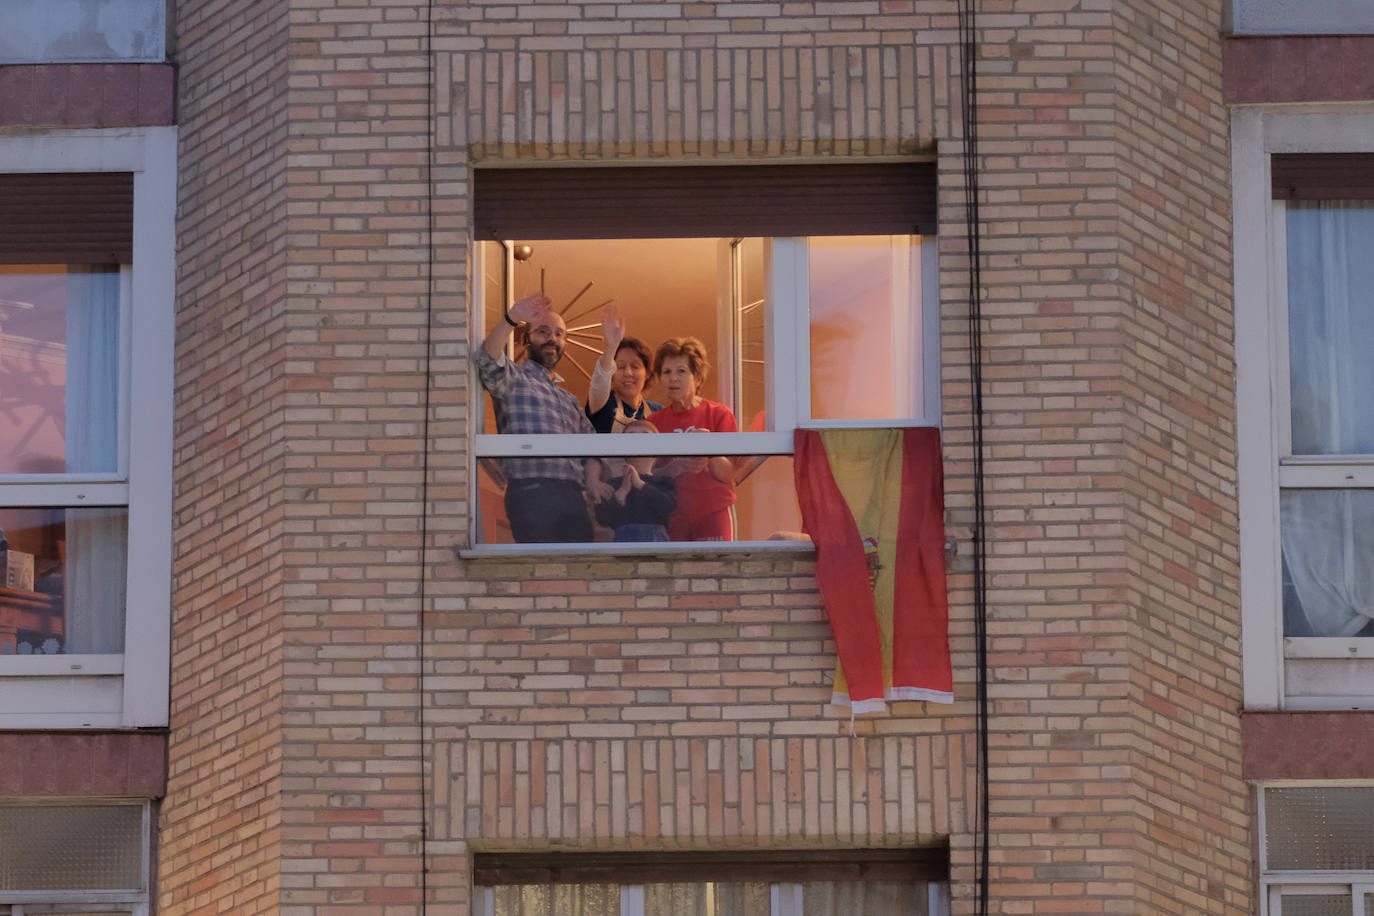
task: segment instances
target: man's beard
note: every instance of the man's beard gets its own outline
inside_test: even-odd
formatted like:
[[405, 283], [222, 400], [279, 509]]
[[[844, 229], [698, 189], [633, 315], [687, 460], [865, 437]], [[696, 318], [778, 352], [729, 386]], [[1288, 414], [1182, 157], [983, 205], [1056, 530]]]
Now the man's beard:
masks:
[[550, 370], [554, 369], [563, 356], [563, 349], [552, 343], [547, 343], [541, 346], [531, 347], [530, 354], [533, 359], [545, 368]]

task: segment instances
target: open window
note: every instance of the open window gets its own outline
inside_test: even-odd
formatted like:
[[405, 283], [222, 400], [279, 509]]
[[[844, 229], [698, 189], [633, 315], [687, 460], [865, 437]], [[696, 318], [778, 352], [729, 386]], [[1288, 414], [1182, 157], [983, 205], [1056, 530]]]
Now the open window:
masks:
[[0, 635], [0, 727], [132, 726], [166, 724], [170, 571], [172, 260], [175, 132], [167, 128], [0, 139], [0, 338]]
[[[568, 325], [568, 345], [557, 371], [577, 402], [586, 404], [594, 365], [603, 350], [602, 310], [611, 303], [625, 316], [628, 336], [641, 340], [652, 354], [665, 339], [690, 337], [702, 342], [710, 368], [696, 394], [729, 410], [733, 430], [662, 436], [503, 434], [490, 397], [475, 417], [476, 548], [517, 549], [502, 497], [521, 460], [561, 457], [597, 460], [613, 476], [628, 456], [656, 472], [686, 458], [726, 456], [734, 492], [729, 540], [759, 548], [803, 540], [793, 485], [793, 431], [799, 427], [936, 425], [939, 414], [933, 168], [928, 162], [878, 166], [495, 170], [478, 174], [474, 317], [477, 341], [504, 320], [503, 311], [515, 300], [542, 290]], [[643, 394], [650, 408], [671, 406], [666, 389], [652, 379]], [[607, 541], [616, 534], [601, 524], [595, 539]], [[658, 544], [640, 548], [663, 550], [685, 545]], [[507, 356], [520, 357], [518, 339]]]

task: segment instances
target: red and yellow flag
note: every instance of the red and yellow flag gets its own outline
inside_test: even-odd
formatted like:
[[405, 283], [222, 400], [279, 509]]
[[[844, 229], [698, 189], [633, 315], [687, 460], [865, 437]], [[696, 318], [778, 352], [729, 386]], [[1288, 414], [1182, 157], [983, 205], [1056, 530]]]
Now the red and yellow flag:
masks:
[[860, 713], [882, 711], [889, 700], [953, 701], [952, 674], [948, 645], [948, 603], [945, 575], [942, 465], [938, 430], [933, 428], [800, 430], [795, 431], [795, 479], [804, 526], [817, 548], [817, 579], [840, 654], [833, 701]]

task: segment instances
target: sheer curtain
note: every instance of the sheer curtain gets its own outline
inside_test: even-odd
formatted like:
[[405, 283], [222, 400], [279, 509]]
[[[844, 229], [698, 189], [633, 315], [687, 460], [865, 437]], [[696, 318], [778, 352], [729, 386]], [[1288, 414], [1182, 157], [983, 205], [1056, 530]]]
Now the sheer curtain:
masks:
[[927, 885], [914, 883], [858, 881], [815, 882], [803, 884], [803, 916], [927, 916]]
[[[118, 411], [120, 336], [119, 319], [120, 276], [116, 268], [72, 267], [67, 280], [66, 473], [111, 473], [118, 470]], [[106, 653], [122, 651], [127, 560], [127, 512], [124, 508], [66, 509], [65, 531], [66, 551], [65, 575], [66, 653]]]
[[[1295, 456], [1374, 455], [1374, 294], [1374, 202], [1298, 202], [1290, 205], [1287, 217], [1290, 384], [1292, 451]], [[1374, 620], [1374, 491], [1351, 489], [1286, 489], [1280, 494], [1282, 556], [1291, 583], [1290, 600], [1295, 597], [1301, 608], [1286, 608], [1285, 618], [1309, 630], [1285, 635], [1351, 636]]]

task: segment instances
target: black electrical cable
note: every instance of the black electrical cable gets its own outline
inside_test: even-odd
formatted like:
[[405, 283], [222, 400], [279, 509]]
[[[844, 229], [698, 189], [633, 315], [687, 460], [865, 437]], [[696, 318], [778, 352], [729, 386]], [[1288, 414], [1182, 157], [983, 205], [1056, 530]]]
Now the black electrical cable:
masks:
[[968, 342], [972, 415], [973, 513], [972, 530], [974, 623], [976, 662], [976, 809], [974, 835], [977, 894], [975, 913], [982, 916], [988, 913], [990, 881], [990, 818], [988, 658], [985, 511], [985, 484], [981, 265], [981, 225], [979, 202], [977, 74], [976, 0], [958, 0], [958, 11], [962, 82], [963, 166], [966, 230], [969, 263], [968, 282]]
[[428, 847], [432, 768], [429, 762], [429, 743], [426, 736], [426, 669], [428, 652], [426, 609], [427, 604], [430, 453], [430, 432], [432, 377], [431, 367], [433, 331], [435, 246], [434, 191], [434, 136], [436, 128], [436, 62], [434, 58], [434, 0], [427, 0], [425, 29], [426, 97], [426, 182], [427, 260], [423, 373], [424, 385], [421, 444], [422, 452], [419, 538], [418, 613], [419, 631], [417, 685], [418, 692], [417, 719], [420, 777], [420, 912], [428, 913], [428, 888], [429, 858]]

